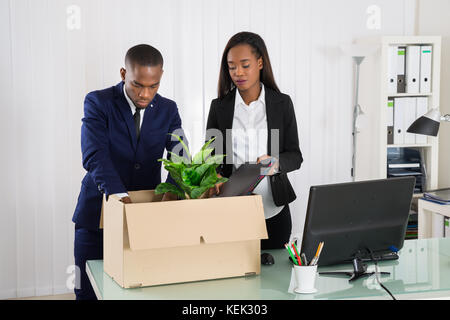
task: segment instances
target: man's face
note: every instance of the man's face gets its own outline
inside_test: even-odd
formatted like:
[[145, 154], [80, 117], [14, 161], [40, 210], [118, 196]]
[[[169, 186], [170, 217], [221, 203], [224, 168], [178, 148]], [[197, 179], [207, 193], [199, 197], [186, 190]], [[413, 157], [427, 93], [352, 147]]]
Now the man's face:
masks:
[[158, 91], [163, 72], [162, 65], [154, 66], [142, 66], [137, 64], [133, 66], [126, 65], [126, 69], [121, 68], [120, 73], [125, 86], [126, 93], [137, 108], [146, 108], [153, 99]]

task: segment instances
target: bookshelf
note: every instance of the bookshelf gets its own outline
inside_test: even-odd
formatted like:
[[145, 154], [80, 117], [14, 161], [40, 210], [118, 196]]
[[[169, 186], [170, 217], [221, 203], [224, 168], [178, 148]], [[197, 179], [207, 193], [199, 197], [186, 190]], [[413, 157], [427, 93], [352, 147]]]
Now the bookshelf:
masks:
[[[383, 36], [360, 39], [356, 41], [360, 44], [376, 46], [378, 49], [375, 54], [367, 57], [361, 65], [360, 76], [360, 96], [359, 103], [364, 113], [361, 120], [357, 135], [355, 163], [355, 180], [387, 178], [387, 160], [389, 148], [412, 148], [420, 152], [424, 166], [424, 171], [426, 175], [426, 182], [423, 186], [424, 190], [438, 189], [438, 156], [439, 142], [438, 137], [426, 137], [426, 142], [418, 143], [387, 144], [387, 124], [388, 118], [387, 103], [390, 98], [426, 97], [428, 109], [439, 108], [440, 98], [441, 41], [441, 36]], [[407, 46], [410, 45], [432, 45], [431, 89], [429, 93], [388, 93], [388, 55], [390, 46]], [[414, 194], [412, 209], [414, 211], [420, 194]]]

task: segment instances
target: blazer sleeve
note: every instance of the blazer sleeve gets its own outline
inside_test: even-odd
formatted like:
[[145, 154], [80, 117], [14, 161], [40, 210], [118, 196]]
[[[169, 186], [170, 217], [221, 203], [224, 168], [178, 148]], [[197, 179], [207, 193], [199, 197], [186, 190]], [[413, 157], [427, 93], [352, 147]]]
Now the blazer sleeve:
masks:
[[[219, 128], [219, 127], [216, 109], [217, 105], [216, 100], [212, 100], [211, 105], [209, 111], [206, 128], [207, 131], [211, 129], [221, 130]], [[223, 177], [223, 163], [216, 168], [216, 172], [222, 175]], [[215, 148], [211, 154], [212, 156], [216, 154], [215, 150]], [[221, 133], [221, 137], [223, 140], [223, 133]], [[208, 140], [209, 139], [205, 139], [205, 144]], [[224, 145], [222, 140], [222, 142], [222, 148]], [[216, 141], [212, 143], [217, 143], [217, 138]]]
[[219, 129], [218, 124], [216, 112], [216, 104], [214, 99], [211, 103], [208, 116], [206, 128], [207, 130], [210, 129]]
[[284, 141], [283, 143], [284, 147], [284, 151], [279, 154], [279, 173], [287, 173], [299, 169], [303, 161], [302, 154], [300, 150], [299, 143], [298, 132], [296, 119], [295, 112], [292, 101], [290, 97], [288, 97], [288, 105], [287, 110], [284, 115], [284, 119], [283, 121], [285, 125]]
[[109, 151], [108, 123], [108, 119], [104, 109], [99, 104], [95, 96], [91, 93], [86, 96], [84, 103], [84, 118], [82, 119], [81, 138], [82, 157], [83, 167], [87, 170], [100, 191], [108, 195], [120, 193], [126, 193], [127, 191], [120, 178], [112, 162]]
[[[184, 132], [182, 128], [182, 123], [181, 118], [179, 114], [177, 106], [175, 104], [174, 108], [173, 117], [171, 118], [171, 122], [169, 128], [169, 132], [167, 133], [173, 133], [181, 137], [184, 142], [188, 147], [188, 142], [185, 136]], [[168, 134], [167, 138], [166, 139], [166, 149], [168, 152], [171, 151], [179, 144], [179, 140], [173, 141], [172, 136]], [[177, 187], [179, 187], [178, 186], [171, 176], [168, 174], [165, 182], [170, 183]], [[166, 158], [170, 159], [171, 158], [169, 153], [168, 153]]]

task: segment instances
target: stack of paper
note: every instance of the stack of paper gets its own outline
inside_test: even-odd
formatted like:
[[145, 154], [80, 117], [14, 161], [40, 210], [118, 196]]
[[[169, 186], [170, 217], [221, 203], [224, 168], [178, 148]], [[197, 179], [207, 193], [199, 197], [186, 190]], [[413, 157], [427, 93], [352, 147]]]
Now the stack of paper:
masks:
[[426, 200], [446, 205], [446, 204], [450, 204], [450, 188], [445, 188], [447, 189], [440, 189], [432, 191], [426, 192], [424, 193], [423, 198]]

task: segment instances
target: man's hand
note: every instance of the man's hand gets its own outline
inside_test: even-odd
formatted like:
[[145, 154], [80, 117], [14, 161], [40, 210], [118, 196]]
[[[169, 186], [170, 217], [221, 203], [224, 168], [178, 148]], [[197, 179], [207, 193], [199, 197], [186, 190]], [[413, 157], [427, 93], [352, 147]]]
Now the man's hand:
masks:
[[128, 204], [128, 203], [132, 203], [132, 201], [130, 197], [128, 196], [124, 197], [122, 197], [121, 200], [122, 202]]
[[162, 201], [169, 201], [178, 200], [178, 199], [177, 195], [174, 194], [169, 192], [165, 192], [163, 196]]
[[[213, 196], [215, 193], [216, 195], [220, 194], [220, 188], [222, 187], [224, 183], [222, 182], [223, 183], [219, 183], [214, 186], [214, 187], [209, 189], [209, 197]], [[219, 174], [217, 174], [218, 179], [222, 178], [223, 177]]]
[[269, 172], [265, 174], [268, 176], [271, 176], [277, 173], [278, 173], [279, 165], [279, 161], [277, 158], [269, 156], [270, 155], [265, 155], [258, 157], [257, 162], [258, 165], [261, 161], [268, 159], [274, 159], [275, 161], [270, 168]]

